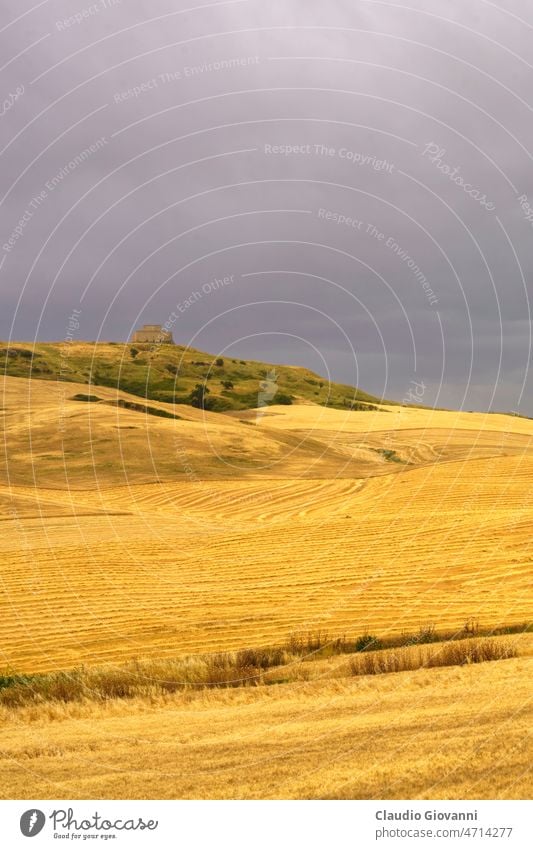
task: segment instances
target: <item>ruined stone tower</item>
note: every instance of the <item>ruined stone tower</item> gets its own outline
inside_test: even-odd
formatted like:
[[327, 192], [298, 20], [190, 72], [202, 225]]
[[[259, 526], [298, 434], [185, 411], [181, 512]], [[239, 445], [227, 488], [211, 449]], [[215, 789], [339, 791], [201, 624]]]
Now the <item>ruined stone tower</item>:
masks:
[[168, 344], [174, 344], [172, 333], [164, 330], [161, 325], [144, 324], [143, 327], [135, 331], [132, 335], [130, 341], [133, 343], [145, 343]]

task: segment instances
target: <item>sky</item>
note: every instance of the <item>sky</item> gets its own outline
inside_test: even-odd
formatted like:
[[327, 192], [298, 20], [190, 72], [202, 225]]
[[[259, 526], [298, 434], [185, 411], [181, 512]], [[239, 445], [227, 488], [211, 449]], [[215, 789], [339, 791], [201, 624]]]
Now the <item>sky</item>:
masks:
[[350, 383], [382, 397], [403, 400], [415, 386], [423, 404], [464, 409], [513, 411], [533, 416], [530, 305], [533, 250], [533, 68], [533, 9], [529, 0], [410, 0], [409, 4], [376, 0], [217, 0], [99, 0], [95, 1], [5, 0], [0, 5], [0, 338], [4, 340], [63, 340], [78, 317], [79, 340], [125, 340], [142, 323], [171, 324], [176, 343], [223, 355], [307, 366], [332, 380]]

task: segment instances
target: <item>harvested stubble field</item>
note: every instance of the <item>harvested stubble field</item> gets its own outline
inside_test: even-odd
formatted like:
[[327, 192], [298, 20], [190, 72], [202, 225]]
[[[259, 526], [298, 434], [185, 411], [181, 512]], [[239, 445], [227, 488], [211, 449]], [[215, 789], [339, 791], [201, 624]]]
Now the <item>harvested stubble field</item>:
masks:
[[[31, 674], [133, 661], [152, 663], [190, 655], [285, 644], [292, 635], [321, 631], [352, 639], [364, 633], [393, 637], [431, 623], [451, 633], [473, 619], [486, 631], [531, 620], [533, 422], [513, 416], [454, 413], [383, 406], [374, 412], [346, 412], [305, 404], [225, 415], [153, 401], [149, 404], [181, 418], [162, 418], [105, 402], [139, 401], [126, 393], [98, 386], [98, 404], [70, 400], [87, 386], [5, 377], [2, 386], [4, 449], [0, 495], [0, 662], [4, 670]], [[89, 798], [211, 796], [467, 797], [523, 795], [528, 764], [524, 738], [528, 656], [465, 667], [335, 679], [300, 681], [242, 691], [135, 696], [126, 703], [46, 705], [1, 709], [7, 731], [2, 764], [3, 794], [8, 796]]]
[[528, 745], [530, 683], [530, 660], [520, 657], [472, 666], [426, 669], [403, 673], [289, 683], [280, 686], [183, 692], [155, 697], [93, 703], [46, 704], [15, 709], [0, 708], [3, 733], [0, 757], [1, 794], [13, 798], [343, 798], [382, 799], [527, 798], [530, 792], [531, 751]]

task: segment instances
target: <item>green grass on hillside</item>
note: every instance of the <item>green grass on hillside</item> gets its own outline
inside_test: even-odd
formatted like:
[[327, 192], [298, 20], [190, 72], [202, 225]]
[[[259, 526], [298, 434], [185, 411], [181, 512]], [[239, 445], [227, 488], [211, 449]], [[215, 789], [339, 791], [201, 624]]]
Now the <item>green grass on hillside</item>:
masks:
[[81, 383], [91, 386], [113, 387], [146, 399], [179, 404], [191, 404], [191, 394], [199, 384], [208, 386], [207, 403], [210, 409], [220, 412], [248, 409], [270, 404], [308, 402], [338, 408], [370, 409], [382, 400], [351, 386], [331, 383], [306, 368], [216, 357], [197, 350], [175, 345], [165, 345], [79, 342], [73, 343], [15, 343], [9, 346], [0, 341], [0, 370], [10, 376]]

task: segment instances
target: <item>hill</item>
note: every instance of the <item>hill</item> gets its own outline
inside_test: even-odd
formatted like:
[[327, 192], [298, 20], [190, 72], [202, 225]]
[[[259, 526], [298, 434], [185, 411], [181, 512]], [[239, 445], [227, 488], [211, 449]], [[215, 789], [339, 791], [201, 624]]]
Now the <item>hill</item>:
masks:
[[252, 424], [241, 421], [249, 412], [228, 415], [150, 402], [180, 418], [164, 418], [116, 404], [134, 397], [99, 387], [99, 403], [70, 400], [83, 386], [5, 377], [1, 386], [4, 432], [0, 495], [1, 524], [5, 530], [0, 547], [0, 571], [6, 603], [0, 608], [0, 642], [5, 666], [25, 671], [46, 670], [142, 656], [157, 657], [279, 643], [295, 631], [326, 629], [335, 635], [356, 632], [398, 633], [433, 621], [439, 628], [456, 629], [472, 616], [487, 627], [527, 621], [531, 616], [528, 589], [533, 461], [533, 423], [519, 418], [390, 408], [368, 413], [331, 410], [309, 405], [272, 407]]
[[380, 399], [351, 386], [330, 382], [305, 368], [214, 356], [197, 350], [176, 345], [166, 345], [74, 342], [70, 343], [14, 343], [10, 345], [0, 342], [0, 372], [9, 376], [68, 382], [96, 386], [112, 387], [136, 396], [174, 404], [191, 404], [191, 393], [198, 384], [207, 385], [206, 407], [214, 411], [240, 410], [281, 403], [310, 402], [330, 407], [345, 408], [354, 404], [373, 405], [381, 403]]
[[[155, 401], [141, 403], [138, 397], [106, 387], [90, 387], [81, 384], [8, 377], [0, 379], [3, 432], [3, 450], [0, 454], [0, 480], [16, 485], [70, 490], [178, 481], [191, 482], [209, 479], [326, 477], [330, 476], [358, 477], [368, 464], [307, 434], [303, 440], [298, 434], [262, 426], [262, 414], [244, 423], [237, 413], [225, 414]], [[379, 470], [380, 455], [369, 451], [371, 462], [369, 468]], [[368, 416], [374, 413], [349, 413], [353, 416]]]
[[220, 413], [156, 401], [145, 401], [115, 388], [4, 376], [0, 381], [3, 450], [0, 454], [0, 480], [12, 485], [70, 490], [213, 480], [316, 480], [357, 479], [402, 473], [422, 466], [453, 461], [506, 456], [521, 456], [530, 449], [533, 430], [532, 422], [518, 417], [446, 412], [380, 405], [371, 411], [338, 410], [307, 404]]
[[[263, 646], [274, 653], [285, 647], [376, 638], [417, 650], [417, 635], [482, 633], [518, 631], [531, 619], [533, 423], [520, 417], [439, 411], [375, 403], [376, 410], [329, 409], [309, 403], [217, 412], [132, 395], [114, 387], [60, 381], [49, 379], [0, 378], [2, 442], [0, 469], [0, 722], [6, 741], [0, 758], [5, 794], [13, 798], [131, 798], [162, 797], [493, 798], [527, 793], [525, 774], [531, 759], [524, 742], [531, 648], [529, 634], [516, 634], [518, 655], [487, 663], [352, 677], [347, 656], [299, 657], [271, 670], [266, 685], [204, 690], [175, 684], [168, 669], [196, 670], [207, 655], [215, 666], [225, 651], [261, 658]], [[126, 678], [133, 667], [147, 693], [129, 692]], [[49, 677], [58, 674], [55, 699], [46, 698]], [[99, 699], [90, 681], [107, 681], [105, 698]], [[83, 672], [86, 689], [67, 701]], [[25, 693], [22, 704], [12, 702], [19, 686]], [[176, 752], [185, 767], [175, 774]], [[38, 359], [17, 355], [39, 368]]]

